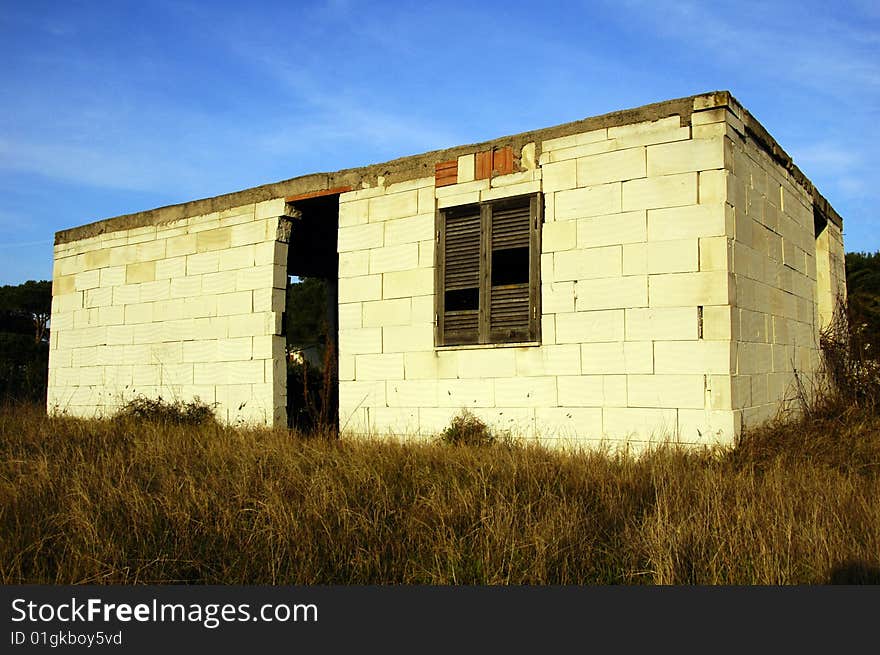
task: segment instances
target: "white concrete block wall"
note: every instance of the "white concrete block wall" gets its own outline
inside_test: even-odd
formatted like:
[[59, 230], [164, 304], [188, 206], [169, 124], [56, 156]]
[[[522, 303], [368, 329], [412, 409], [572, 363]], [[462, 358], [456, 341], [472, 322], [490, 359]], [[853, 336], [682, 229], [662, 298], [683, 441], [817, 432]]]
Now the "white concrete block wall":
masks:
[[[696, 139], [677, 116], [657, 121], [599, 130], [536, 143], [540, 155], [534, 170], [475, 181], [473, 155], [459, 156], [458, 184], [434, 188], [434, 177], [341, 194], [339, 216], [350, 217], [340, 228], [340, 424], [347, 433], [399, 433], [405, 427], [411, 437], [427, 437], [445, 428], [458, 409], [468, 408], [497, 428], [550, 443], [669, 438], [701, 443], [733, 437], [731, 394], [731, 301], [734, 295], [730, 255], [735, 216], [726, 202], [724, 137], [715, 133]], [[434, 252], [435, 209], [542, 190], [545, 208], [541, 256], [542, 336], [540, 345], [434, 347]]]
[[[796, 396], [795, 374], [809, 377], [819, 364], [819, 330], [830, 322], [838, 293], [846, 295], [842, 236], [838, 227], [831, 222], [817, 240], [815, 235], [812, 194], [741, 130], [731, 137], [725, 138], [727, 203], [734, 216], [734, 239], [730, 256], [735, 289], [731, 319], [736, 348], [732, 384], [732, 405], [738, 421], [753, 426], [776, 415], [781, 407]], [[728, 111], [728, 127], [737, 128], [737, 117]]]
[[55, 246], [48, 410], [80, 416], [110, 415], [130, 399], [140, 395], [187, 401], [196, 397], [215, 405], [218, 417], [231, 423], [286, 425], [286, 372], [280, 319], [285, 303], [287, 244], [276, 241], [279, 219], [284, 213], [284, 201], [279, 199], [161, 224], [122, 230]]

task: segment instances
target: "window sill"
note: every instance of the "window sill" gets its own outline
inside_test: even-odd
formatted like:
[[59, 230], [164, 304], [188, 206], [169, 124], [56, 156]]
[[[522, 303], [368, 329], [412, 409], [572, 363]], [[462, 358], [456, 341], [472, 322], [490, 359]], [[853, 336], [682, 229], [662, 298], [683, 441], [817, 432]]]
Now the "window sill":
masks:
[[497, 343], [489, 344], [467, 344], [457, 345], [435, 346], [435, 351], [468, 350], [489, 349], [534, 347], [542, 345], [540, 341], [527, 341], [525, 342]]

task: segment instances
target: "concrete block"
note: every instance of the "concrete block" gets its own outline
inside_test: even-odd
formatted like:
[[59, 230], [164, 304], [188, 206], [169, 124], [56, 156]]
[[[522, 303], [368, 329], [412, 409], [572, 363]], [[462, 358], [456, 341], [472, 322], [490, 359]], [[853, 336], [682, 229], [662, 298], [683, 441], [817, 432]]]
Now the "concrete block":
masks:
[[431, 407], [436, 407], [438, 403], [438, 380], [400, 380], [388, 381], [386, 385], [386, 399], [389, 407], [408, 407], [412, 408]]
[[542, 228], [541, 243], [542, 252], [554, 252], [571, 250], [577, 246], [577, 222], [573, 221], [557, 221], [550, 223], [545, 223]]
[[771, 402], [768, 391], [768, 376], [765, 374], [750, 375], [751, 396], [753, 404], [760, 405]]
[[130, 325], [142, 323], [148, 323], [153, 321], [153, 303], [138, 303], [125, 306], [125, 324]]
[[559, 344], [574, 344], [596, 342], [622, 341], [624, 334], [624, 309], [610, 310], [583, 311], [568, 313], [560, 313], [556, 315], [555, 336], [555, 342]]
[[475, 159], [474, 154], [470, 154], [466, 155], [458, 156], [457, 177], [457, 183], [461, 183], [470, 182], [475, 180]]
[[253, 306], [252, 293], [249, 291], [239, 291], [232, 293], [220, 294], [216, 296], [217, 309], [216, 310], [218, 316], [225, 316], [245, 314], [249, 314], [254, 310]]
[[576, 286], [576, 311], [583, 311], [648, 306], [648, 286], [647, 277], [637, 276], [612, 278], [588, 280], [578, 280]]
[[201, 292], [205, 294], [221, 294], [236, 292], [236, 276], [234, 271], [228, 271], [222, 270], [216, 273], [212, 273], [201, 276]]
[[631, 407], [683, 408], [703, 409], [705, 405], [705, 379], [703, 375], [697, 374], [689, 375], [627, 375], [627, 388], [628, 402]]
[[525, 347], [515, 349], [516, 370], [518, 376], [539, 376], [576, 375], [580, 374], [580, 347], [576, 343], [566, 345], [544, 345], [540, 347]]
[[696, 306], [686, 307], [652, 308], [635, 308], [625, 310], [626, 341], [694, 340], [698, 338], [698, 314]]
[[133, 344], [134, 325], [108, 325], [106, 335], [106, 341], [107, 345], [129, 345]]
[[284, 198], [278, 198], [257, 203], [256, 202], [254, 209], [254, 218], [258, 220], [266, 218], [275, 218], [284, 215], [286, 203]]
[[340, 202], [339, 209], [338, 223], [339, 227], [346, 227], [368, 223], [369, 211], [369, 199], [363, 199], [361, 200], [353, 200], [345, 202]]
[[637, 147], [584, 157], [577, 160], [577, 185], [582, 187], [646, 177], [646, 167], [645, 148]]
[[647, 261], [648, 273], [655, 274], [682, 272], [693, 272], [699, 269], [699, 243], [696, 238], [680, 239], [666, 241], [650, 241], [647, 245]]
[[[436, 209], [442, 209], [480, 202], [482, 192], [477, 190], [449, 195], [444, 195], [436, 200]], [[452, 189], [456, 187], [442, 187], [442, 189]]]
[[[577, 375], [575, 376], [561, 376], [557, 377], [558, 402], [561, 407], [595, 407], [600, 408], [606, 404], [604, 376], [600, 375]], [[626, 376], [622, 376], [625, 380]]]
[[733, 249], [733, 242], [725, 236], [719, 236], [717, 237], [705, 237], [699, 239], [699, 269], [702, 271], [726, 271], [731, 270], [732, 255]]
[[733, 302], [734, 283], [729, 274], [723, 271], [712, 272], [677, 273], [654, 275], [649, 276], [649, 294], [651, 307], [667, 307], [709, 305], [727, 305]]
[[369, 250], [370, 259], [369, 266], [371, 274], [405, 270], [418, 268], [419, 262], [418, 243], [406, 243], [393, 246], [387, 246]]
[[734, 353], [730, 342], [724, 341], [702, 341], [659, 341], [654, 343], [654, 368], [656, 373], [665, 374], [684, 374], [688, 373], [703, 374], [729, 374], [733, 371]]
[[680, 123], [680, 117], [672, 116], [654, 121], [649, 121], [613, 127], [608, 127], [608, 138], [614, 140], [619, 148], [681, 140], [690, 138], [690, 128], [686, 126], [682, 127]]
[[[229, 227], [230, 233], [230, 247], [236, 247], [243, 246], [262, 242], [275, 239], [275, 229], [271, 230], [272, 234], [270, 236], [269, 223], [270, 219], [260, 219], [252, 222], [235, 225]], [[273, 226], [278, 221], [272, 221]]]
[[402, 326], [411, 325], [411, 308], [412, 302], [410, 298], [399, 298], [399, 299], [375, 301], [363, 303], [363, 314], [362, 323], [364, 327]]
[[155, 262], [155, 280], [166, 280], [178, 277], [183, 277], [186, 273], [186, 257], [182, 256], [181, 257], [167, 258]]
[[197, 253], [197, 234], [186, 234], [173, 237], [166, 240], [166, 257], [171, 258], [193, 254]]
[[369, 200], [369, 222], [382, 222], [394, 219], [401, 218], [418, 214], [418, 190], [412, 190], [403, 192], [374, 197]]
[[[539, 172], [530, 172], [510, 175], [493, 178], [491, 183], [493, 188], [479, 192], [481, 201], [488, 201], [521, 195], [530, 195], [540, 192], [542, 188]], [[522, 177], [537, 177], [539, 179], [525, 182], [517, 182]]]
[[257, 337], [240, 337], [223, 339], [217, 341], [217, 352], [216, 361], [224, 361], [229, 362], [250, 360], [253, 356], [253, 339]]
[[88, 270], [101, 268], [110, 266], [110, 250], [104, 247], [103, 249], [91, 250], [84, 253], [85, 268]]
[[541, 319], [541, 340], [543, 344], [556, 344], [555, 327], [555, 315], [542, 314]]
[[75, 292], [75, 275], [69, 275], [67, 276], [55, 276], [52, 281], [52, 295], [59, 295]]
[[390, 354], [370, 354], [356, 355], [355, 362], [356, 379], [360, 381], [381, 380], [404, 380], [403, 353], [392, 353]]
[[353, 303], [348, 303], [340, 304], [338, 308], [338, 321], [339, 329], [359, 328], [363, 327], [362, 320], [362, 303], [357, 302]]
[[648, 239], [654, 241], [661, 241], [679, 239], [716, 236], [727, 236], [728, 217], [724, 205], [694, 205], [665, 209], [649, 210], [647, 214]]
[[[383, 275], [367, 275], [340, 279], [338, 289], [338, 302], [343, 303], [376, 300], [382, 299], [382, 293]], [[400, 294], [403, 296], [408, 294]]]
[[[258, 263], [256, 259], [256, 245], [251, 244], [226, 250], [220, 251], [218, 267], [220, 271], [229, 271], [253, 267]], [[260, 264], [270, 263], [261, 261]], [[264, 244], [257, 244], [261, 246]]]
[[340, 354], [351, 355], [359, 354], [378, 353], [382, 353], [382, 329], [377, 327], [371, 327], [367, 328], [348, 328], [339, 330], [339, 343], [338, 345]]
[[723, 138], [718, 137], [710, 139], [692, 139], [670, 143], [652, 145], [647, 148], [647, 175], [652, 176], [659, 176], [690, 172], [724, 168], [724, 159]]
[[385, 224], [385, 230], [384, 245], [389, 246], [414, 243], [425, 241], [433, 241], [435, 217], [433, 213], [427, 213], [390, 221]]
[[543, 283], [541, 289], [541, 307], [543, 313], [548, 314], [574, 312], [574, 289], [575, 283], [572, 281], [563, 282]]
[[620, 277], [622, 270], [622, 251], [621, 246], [608, 246], [581, 250], [572, 250], [555, 253], [553, 279], [557, 281], [578, 280], [585, 280], [593, 278], [609, 278]]
[[650, 373], [654, 372], [653, 355], [653, 344], [649, 342], [618, 342], [605, 343], [586, 343], [581, 345], [581, 363], [582, 373], [586, 375], [620, 374], [633, 373]]
[[577, 175], [577, 165], [576, 160], [570, 160], [544, 164], [542, 167], [542, 174], [543, 188], [544, 192], [550, 192], [574, 189], [578, 186]]
[[592, 216], [601, 216], [621, 212], [621, 182], [614, 183], [556, 192], [554, 202], [554, 217], [556, 221], [584, 218]]
[[645, 408], [611, 408], [605, 407], [603, 411], [603, 431], [608, 437], [631, 438], [637, 441], [674, 440], [677, 433], [677, 410], [673, 409]]
[[419, 323], [429, 323], [433, 324], [435, 321], [435, 314], [434, 297], [431, 295], [424, 295], [420, 296], [416, 296], [412, 298], [412, 321], [414, 324]]
[[[457, 371], [457, 376], [463, 378], [481, 378], [512, 377], [516, 375], [515, 351], [510, 348], [489, 348], [485, 349], [468, 349], [455, 352], [458, 366]], [[450, 373], [451, 363], [444, 373]], [[443, 361], [439, 364], [443, 367]]]
[[338, 234], [337, 249], [339, 253], [358, 250], [362, 250], [381, 247], [384, 242], [384, 225], [381, 223], [371, 223], [363, 225], [356, 225], [348, 227], [339, 227]]
[[595, 217], [582, 219], [577, 222], [577, 247], [584, 248], [642, 242], [647, 239], [647, 229], [646, 214], [643, 210], [612, 215]]
[[419, 259], [418, 264], [419, 268], [430, 268], [435, 266], [435, 243], [433, 239], [431, 240], [419, 241]]
[[219, 361], [219, 345], [220, 341], [215, 339], [208, 340], [186, 341], [182, 342], [182, 363], [194, 363], [198, 362], [202, 363]]
[[204, 231], [197, 233], [197, 252], [205, 252], [215, 250], [228, 249], [231, 245], [231, 237], [232, 235], [231, 228], [227, 227]]
[[81, 291], [96, 288], [100, 285], [100, 275], [99, 270], [88, 270], [75, 274], [74, 287], [77, 291]]
[[227, 379], [230, 384], [256, 384], [265, 382], [265, 366], [263, 360], [251, 360], [247, 361], [229, 361], [224, 363], [227, 370]]
[[205, 274], [219, 271], [220, 252], [215, 251], [187, 255], [186, 262], [186, 273], [188, 276]]
[[[432, 294], [434, 290], [434, 269], [416, 269], [414, 270], [384, 273], [382, 277], [382, 292], [381, 297], [385, 299], [407, 297]], [[379, 298], [359, 298], [363, 300], [370, 300]]]
[[617, 149], [617, 145], [614, 141], [608, 140], [604, 140], [555, 150], [542, 152], [540, 156], [540, 162], [543, 166], [549, 163], [565, 161], [613, 151]]
[[605, 140], [608, 138], [608, 133], [606, 128], [600, 129], [546, 140], [542, 142], [541, 148], [542, 152], [548, 152], [560, 149], [573, 147]]
[[556, 377], [552, 376], [540, 377], [495, 379], [494, 383], [495, 387], [495, 403], [497, 407], [551, 407], [557, 405]]
[[156, 261], [150, 261], [130, 264], [126, 265], [126, 284], [134, 284], [143, 282], [147, 282], [155, 280]]
[[704, 170], [699, 172], [698, 179], [698, 187], [699, 203], [709, 205], [726, 203], [728, 196], [728, 171], [723, 170]]
[[697, 204], [697, 173], [684, 173], [682, 174], [643, 178], [624, 182], [622, 186], [622, 211], [663, 208], [691, 205]]
[[632, 243], [622, 245], [622, 274], [625, 276], [640, 275], [647, 275], [647, 243]]
[[93, 288], [85, 291], [84, 302], [85, 307], [90, 308], [102, 307], [111, 305], [112, 301], [112, 288], [106, 287], [108, 288]]
[[[202, 291], [202, 280], [201, 276], [196, 275], [186, 277], [170, 279], [170, 298], [192, 298], [201, 295]], [[115, 294], [121, 289], [127, 289], [123, 287], [114, 290], [114, 304], [119, 304]]]
[[369, 273], [369, 268], [370, 250], [363, 250], [359, 251], [351, 251], [338, 254], [338, 273], [340, 278], [345, 278], [366, 275]]
[[435, 190], [432, 184], [430, 186], [418, 189], [418, 214], [429, 214], [433, 215], [436, 211], [437, 205], [435, 198]]
[[387, 353], [426, 350], [434, 345], [434, 326], [430, 322], [422, 325], [389, 326], [382, 328], [382, 351]]
[[240, 314], [227, 317], [228, 323], [228, 336], [231, 338], [245, 336], [261, 336], [269, 334], [278, 334], [280, 331], [280, 315], [276, 312], [258, 312], [260, 313]]
[[577, 441], [586, 438], [600, 438], [602, 434], [602, 408], [580, 408], [551, 407], [547, 408], [535, 408], [535, 423], [536, 437], [542, 441], [549, 440], [563, 445], [575, 445]]
[[724, 444], [732, 444], [741, 427], [738, 413], [724, 410], [715, 411], [684, 409], [680, 409], [678, 413], [678, 441], [682, 443], [690, 443], [703, 445]]
[[165, 240], [151, 240], [136, 244], [135, 249], [135, 262], [142, 262], [159, 260], [166, 257], [166, 244]]
[[284, 266], [269, 264], [265, 264], [249, 268], [239, 269], [234, 272], [236, 281], [236, 290], [241, 291], [259, 289], [276, 288], [285, 289], [287, 281], [286, 270]]
[[455, 377], [457, 374], [457, 360], [450, 376], [441, 375], [440, 366], [440, 353], [433, 351], [422, 351], [420, 352], [409, 352], [404, 354], [404, 375], [405, 379], [436, 379], [444, 377]]
[[261, 288], [253, 291], [253, 310], [259, 312], [284, 312], [286, 308], [286, 290], [277, 288]]

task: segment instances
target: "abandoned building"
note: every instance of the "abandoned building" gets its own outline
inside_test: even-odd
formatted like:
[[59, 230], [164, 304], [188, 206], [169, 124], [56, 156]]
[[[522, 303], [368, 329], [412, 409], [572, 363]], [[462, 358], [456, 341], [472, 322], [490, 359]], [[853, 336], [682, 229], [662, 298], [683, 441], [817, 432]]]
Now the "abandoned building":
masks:
[[285, 426], [288, 402], [283, 318], [290, 275], [326, 278], [338, 377], [338, 427], [343, 435], [383, 434], [422, 438], [439, 433], [465, 407], [496, 429], [551, 444], [668, 438], [687, 443], [729, 442], [741, 428], [773, 416], [792, 389], [796, 373], [808, 374], [818, 366], [820, 328], [828, 324], [845, 284], [841, 218], [762, 126], [727, 92], [714, 92], [598, 116], [563, 125], [333, 173], [314, 174], [212, 198], [103, 220], [55, 234], [48, 410], [86, 416], [109, 414], [138, 395], [213, 403], [224, 421]]

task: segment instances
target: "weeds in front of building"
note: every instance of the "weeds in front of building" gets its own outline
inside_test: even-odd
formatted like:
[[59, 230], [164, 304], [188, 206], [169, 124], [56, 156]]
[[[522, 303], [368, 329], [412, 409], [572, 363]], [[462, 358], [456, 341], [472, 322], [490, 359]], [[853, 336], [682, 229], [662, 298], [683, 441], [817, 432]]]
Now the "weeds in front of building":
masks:
[[210, 421], [169, 420], [165, 409], [128, 410], [126, 418], [91, 421], [46, 415], [38, 407], [23, 405], [0, 412], [0, 579], [3, 583], [442, 584], [802, 584], [880, 583], [880, 422], [876, 368], [849, 335], [826, 333], [826, 378], [817, 391], [802, 395], [803, 411], [746, 432], [734, 447], [697, 450], [660, 446], [636, 458], [621, 453], [549, 451], [533, 445], [510, 448], [493, 440], [478, 420], [461, 415], [437, 441], [426, 443], [305, 439], [290, 431], [240, 430]]

